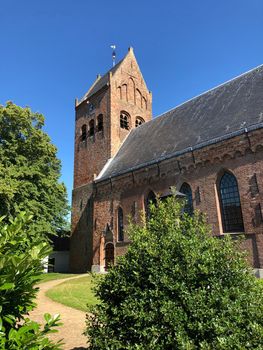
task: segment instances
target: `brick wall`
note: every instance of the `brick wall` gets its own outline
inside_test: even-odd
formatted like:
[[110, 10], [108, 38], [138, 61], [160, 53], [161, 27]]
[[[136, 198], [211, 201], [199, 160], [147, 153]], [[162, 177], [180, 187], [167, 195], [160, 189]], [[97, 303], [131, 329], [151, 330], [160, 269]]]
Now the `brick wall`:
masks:
[[130, 129], [135, 128], [136, 117], [140, 117], [144, 119], [145, 122], [152, 119], [152, 95], [149, 91], [145, 83], [132, 49], [129, 49], [129, 51], [122, 63], [120, 67], [110, 79], [111, 93], [111, 109], [110, 113], [111, 119], [111, 156], [113, 156], [118, 150], [122, 141], [123, 141], [130, 131], [119, 128], [120, 124], [119, 119], [121, 111], [126, 111], [130, 117]]
[[[109, 115], [110, 107], [109, 105], [110, 101], [110, 93], [108, 88], [91, 97], [88, 101], [88, 104], [86, 100], [76, 107], [75, 138], [74, 167], [74, 189], [87, 183], [91, 183], [100, 172], [110, 156], [110, 143], [109, 145], [110, 131]], [[91, 120], [95, 120], [95, 131], [94, 136], [89, 136], [89, 124]], [[97, 132], [98, 125], [98, 116], [102, 114], [103, 116], [103, 131]], [[82, 139], [81, 130], [83, 125], [87, 125], [87, 136], [83, 141]], [[91, 103], [93, 107], [92, 111], [90, 111], [90, 107]]]
[[[70, 258], [71, 271], [84, 271], [91, 268], [92, 256], [94, 265], [100, 265], [100, 249], [101, 243], [104, 239], [103, 233], [107, 224], [113, 228], [113, 208], [109, 204], [110, 196], [106, 201], [96, 202], [93, 207], [93, 181], [100, 173], [107, 162], [118, 150], [122, 142], [136, 123], [136, 118], [141, 118], [146, 122], [152, 118], [152, 96], [146, 86], [132, 49], [128, 53], [117, 70], [114, 74], [108, 73], [108, 84], [88, 98], [76, 103], [75, 134], [74, 171], [74, 185], [72, 203], [72, 224]], [[120, 114], [123, 110], [129, 117], [129, 130], [120, 128]], [[94, 136], [89, 136], [89, 124], [93, 119], [95, 124]], [[98, 115], [103, 115], [103, 131], [98, 131]], [[82, 126], [86, 124], [87, 135], [83, 138], [82, 131]], [[99, 206], [100, 214], [93, 217], [93, 208], [97, 212]], [[126, 248], [120, 246], [120, 251]]]
[[92, 183], [80, 187], [72, 191], [72, 211], [71, 226], [70, 249], [70, 271], [75, 272], [85, 272], [91, 269], [93, 257], [93, 184]]
[[[189, 153], [176, 158], [160, 162], [159, 164], [114, 178], [110, 181], [105, 181], [96, 184], [97, 191], [94, 208], [94, 218], [100, 218], [100, 225], [97, 229], [94, 246], [101, 244], [99, 238], [106, 222], [111, 223], [114, 236], [115, 250], [115, 256], [123, 254], [126, 250], [129, 239], [126, 234], [124, 243], [117, 243], [117, 209], [120, 204], [124, 212], [124, 225], [127, 225], [127, 215], [133, 215], [136, 221], [140, 221], [140, 213], [144, 208], [144, 201], [150, 190], [160, 194], [170, 186], [176, 186], [178, 190], [184, 181], [191, 185], [194, 208], [206, 213], [208, 222], [214, 235], [223, 235], [220, 210], [217, 195], [217, 189], [218, 181], [225, 169], [235, 174], [238, 183], [246, 237], [242, 247], [247, 250], [249, 262], [255, 267], [263, 267], [263, 223], [255, 223], [255, 211], [259, 203], [263, 208], [263, 177], [262, 173], [263, 163], [262, 130], [258, 130], [247, 135], [243, 135], [200, 149], [193, 154]], [[251, 179], [256, 176], [258, 189], [258, 193], [251, 192]], [[103, 263], [103, 256], [98, 256], [104, 252], [98, 249], [98, 253], [92, 263]]]

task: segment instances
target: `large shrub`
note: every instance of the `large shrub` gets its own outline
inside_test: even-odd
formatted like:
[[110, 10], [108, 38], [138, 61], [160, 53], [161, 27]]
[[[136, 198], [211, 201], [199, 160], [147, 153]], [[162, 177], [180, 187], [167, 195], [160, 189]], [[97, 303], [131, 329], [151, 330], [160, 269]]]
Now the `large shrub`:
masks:
[[92, 350], [114, 349], [148, 350], [183, 349], [187, 350], [198, 349], [222, 350], [233, 349], [263, 349], [263, 294], [261, 286], [253, 275], [238, 247], [238, 242], [233, 243], [228, 235], [223, 239], [213, 238], [201, 215], [197, 213], [192, 217], [182, 214], [182, 204], [178, 203], [175, 198], [170, 198], [165, 202], [158, 202], [156, 207], [152, 206], [151, 216], [147, 224], [140, 226], [131, 225], [128, 234], [133, 239], [126, 255], [118, 260], [117, 266], [113, 267], [105, 277], [99, 279], [95, 295], [100, 299], [100, 303], [92, 309], [92, 313], [88, 315], [87, 328], [86, 333]]
[[28, 228], [30, 225], [30, 217], [24, 213], [20, 213], [17, 218], [13, 220], [8, 224], [4, 223], [3, 218], [0, 219], [0, 349], [29, 350], [34, 350], [43, 349], [48, 350], [61, 348], [60, 343], [56, 344], [49, 340], [46, 335], [54, 330], [51, 328], [59, 324], [59, 316], [57, 315], [53, 318], [48, 314], [44, 315], [46, 323], [42, 330], [38, 323], [32, 321], [28, 318], [28, 314], [35, 306], [34, 300], [38, 289], [34, 286], [43, 270], [43, 260], [50, 252], [50, 248], [47, 242], [39, 237], [33, 241], [28, 233]]

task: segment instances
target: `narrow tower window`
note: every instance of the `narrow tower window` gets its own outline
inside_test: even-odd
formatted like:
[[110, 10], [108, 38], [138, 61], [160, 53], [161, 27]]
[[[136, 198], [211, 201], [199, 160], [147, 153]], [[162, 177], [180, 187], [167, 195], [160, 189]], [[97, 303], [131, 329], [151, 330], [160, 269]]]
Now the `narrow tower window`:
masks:
[[119, 207], [118, 210], [118, 241], [123, 241], [124, 239], [124, 233], [123, 216], [123, 211], [121, 207]]
[[91, 120], [89, 123], [89, 136], [94, 136], [94, 120]]
[[122, 112], [121, 111], [120, 118], [120, 127], [124, 129], [129, 130], [129, 119], [128, 115]]
[[81, 141], [82, 141], [86, 140], [87, 134], [87, 129], [86, 124], [84, 124], [81, 129]]
[[137, 127], [141, 125], [145, 122], [143, 118], [139, 117], [136, 117], [135, 126]]
[[186, 203], [184, 207], [184, 212], [191, 216], [193, 215], [193, 204], [192, 191], [190, 185], [187, 183], [183, 183], [180, 189], [180, 192], [184, 194], [185, 194], [186, 198]]
[[234, 175], [230, 173], [225, 172], [221, 178], [219, 185], [219, 195], [221, 207], [221, 212], [223, 228], [224, 232], [243, 232], [244, 230], [243, 220], [239, 193], [237, 181]]
[[97, 128], [98, 132], [103, 131], [103, 116], [104, 115], [100, 114], [97, 119]]

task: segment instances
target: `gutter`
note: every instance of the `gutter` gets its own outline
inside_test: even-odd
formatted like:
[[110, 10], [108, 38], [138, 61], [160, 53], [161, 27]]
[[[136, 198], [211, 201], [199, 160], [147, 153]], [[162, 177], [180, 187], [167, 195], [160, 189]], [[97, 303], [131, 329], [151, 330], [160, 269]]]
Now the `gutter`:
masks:
[[95, 184], [96, 183], [102, 182], [106, 180], [110, 180], [118, 176], [126, 174], [145, 167], [153, 165], [162, 161], [170, 159], [179, 156], [183, 155], [187, 153], [192, 152], [196, 150], [201, 149], [207, 146], [219, 143], [220, 142], [224, 141], [243, 134], [248, 134], [248, 132], [257, 130], [263, 128], [263, 123], [259, 123], [259, 124], [252, 125], [243, 129], [241, 129], [237, 131], [232, 132], [223, 136], [217, 137], [208, 141], [205, 141], [194, 146], [185, 148], [184, 150], [174, 152], [166, 156], [161, 157], [138, 165], [122, 171], [116, 173], [111, 176], [106, 177], [95, 180]]

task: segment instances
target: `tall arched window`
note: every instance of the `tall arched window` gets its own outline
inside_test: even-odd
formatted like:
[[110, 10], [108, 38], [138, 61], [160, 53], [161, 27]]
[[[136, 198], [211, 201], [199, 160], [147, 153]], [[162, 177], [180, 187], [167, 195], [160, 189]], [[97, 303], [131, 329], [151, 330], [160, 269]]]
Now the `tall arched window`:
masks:
[[87, 128], [85, 123], [81, 128], [81, 141], [84, 141], [86, 139], [87, 133]]
[[120, 118], [120, 127], [123, 129], [129, 130], [129, 117], [126, 113], [122, 112], [121, 111]]
[[104, 115], [100, 114], [97, 119], [97, 128], [98, 132], [103, 131], [103, 116]]
[[190, 185], [187, 183], [183, 183], [180, 189], [180, 192], [184, 194], [186, 197], [186, 203], [184, 208], [184, 212], [191, 216], [193, 215], [193, 204], [192, 191]]
[[89, 136], [94, 136], [94, 120], [91, 120], [89, 123]]
[[226, 171], [221, 178], [219, 184], [219, 194], [221, 209], [221, 213], [223, 229], [224, 232], [243, 232], [244, 230], [243, 220], [240, 199], [237, 181], [234, 175]]
[[123, 211], [121, 207], [119, 207], [118, 210], [118, 241], [123, 241], [124, 239], [124, 233], [123, 216]]
[[157, 201], [156, 198], [156, 196], [153, 191], [150, 191], [148, 194], [147, 198], [146, 199], [145, 204], [146, 218], [149, 219], [151, 215], [150, 206], [152, 204], [156, 205]]

